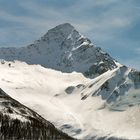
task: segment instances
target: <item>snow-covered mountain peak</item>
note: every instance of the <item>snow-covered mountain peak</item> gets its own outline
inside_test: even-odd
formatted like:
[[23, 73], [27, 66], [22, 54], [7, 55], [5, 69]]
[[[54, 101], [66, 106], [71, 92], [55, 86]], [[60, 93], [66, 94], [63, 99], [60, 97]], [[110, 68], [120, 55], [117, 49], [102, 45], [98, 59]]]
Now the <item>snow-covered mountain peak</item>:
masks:
[[65, 49], [71, 49], [73, 48], [74, 50], [74, 47], [82, 44], [82, 43], [86, 44], [90, 44], [91, 42], [90, 40], [86, 38], [77, 31], [72, 25], [68, 23], [63, 23], [65, 24], [61, 24], [49, 30], [48, 31], [43, 37], [40, 37], [42, 38], [35, 43], [41, 44], [39, 43], [42, 42], [46, 42], [46, 46], [50, 46], [49, 47], [53, 45], [53, 46], [57, 47], [61, 47], [62, 50], [62, 46], [65, 47], [67, 48]]
[[68, 23], [63, 23], [65, 24], [61, 24], [49, 30], [48, 31], [46, 35], [53, 34], [54, 32], [54, 35], [52, 37], [56, 36], [55, 32], [56, 33], [65, 35], [63, 36], [67, 36], [74, 30], [76, 29], [72, 26], [72, 25]]
[[49, 31], [56, 30], [60, 30], [66, 32], [66, 31], [70, 31], [74, 29], [75, 29], [74, 26], [69, 23], [65, 23], [58, 25], [55, 27], [49, 30]]
[[[67, 23], [63, 24], [62, 24], [55, 27], [49, 30], [48, 31], [41, 39], [41, 41], [47, 41], [47, 43], [50, 43], [51, 41], [56, 42], [60, 45], [62, 42], [68, 38], [68, 36], [70, 36], [74, 30], [75, 30], [73, 26]], [[78, 31], [77, 34], [78, 36]]]
[[56, 26], [52, 29], [51, 29], [42, 37], [38, 40], [31, 44], [26, 47], [18, 48], [0, 48], [0, 58], [3, 59], [10, 61], [13, 60], [19, 60], [27, 62], [29, 64], [39, 64], [45, 67], [47, 67], [64, 72], [71, 72], [75, 71], [83, 73], [86, 76], [91, 77], [95, 77], [100, 74], [105, 72], [108, 70], [113, 69], [117, 66], [113, 58], [112, 58], [105, 52], [100, 48], [94, 46], [89, 39], [80, 34], [71, 24], [67, 23]]

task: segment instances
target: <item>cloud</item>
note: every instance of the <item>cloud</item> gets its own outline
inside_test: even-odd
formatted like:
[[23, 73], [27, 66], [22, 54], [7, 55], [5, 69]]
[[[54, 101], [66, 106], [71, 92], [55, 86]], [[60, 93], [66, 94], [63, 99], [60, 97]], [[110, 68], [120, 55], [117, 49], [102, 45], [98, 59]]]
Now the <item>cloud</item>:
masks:
[[[40, 28], [42, 28], [47, 27], [51, 25], [54, 26], [57, 24], [68, 21], [75, 25], [79, 28], [79, 25], [83, 26], [79, 29], [84, 32], [88, 32], [90, 30], [97, 29], [101, 31], [102, 30], [110, 30], [113, 28], [128, 26], [131, 22], [131, 21], [128, 17], [124, 16], [116, 15], [114, 17], [114, 12], [111, 10], [115, 7], [113, 4], [113, 8], [108, 8], [108, 10], [104, 11], [105, 7], [113, 3], [115, 4], [116, 0], [107, 0], [109, 1], [105, 2], [102, 0], [98, 0], [90, 1], [92, 0], [82, 1], [84, 0], [79, 1], [73, 5], [61, 8], [61, 9], [54, 7], [49, 7], [47, 4], [45, 5], [40, 4], [39, 1], [30, 1], [24, 0], [26, 1], [17, 1], [19, 6], [25, 11], [29, 11], [26, 13], [30, 13], [30, 17], [29, 15], [24, 15], [19, 16], [15, 15], [9, 15], [12, 13], [2, 13], [0, 16], [7, 18], [7, 16], [9, 20], [14, 21], [25, 24], [28, 26], [36, 27], [40, 26]], [[120, 9], [118, 5], [116, 9]], [[123, 13], [121, 10], [119, 13]], [[91, 13], [95, 13], [95, 15], [93, 14]], [[46, 24], [47, 26], [44, 25]]]
[[140, 48], [136, 48], [135, 51], [136, 54], [140, 55]]
[[128, 59], [130, 58], [135, 59], [136, 56], [138, 60], [139, 50], [136, 54], [136, 49], [139, 49], [139, 41], [140, 27], [139, 29], [140, 17], [139, 13], [140, 11], [140, 1], [136, 0], [135, 1], [131, 0], [122, 1], [122, 0], [76, 0], [60, 0], [62, 1], [54, 0], [26, 0], [22, 1], [16, 0], [11, 1], [5, 0], [1, 0], [0, 3], [0, 45], [5, 46], [23, 46], [28, 44], [37, 39], [47, 32], [47, 30], [57, 25], [62, 23], [69, 22], [73, 25], [83, 34], [88, 37], [99, 46], [103, 47], [104, 49], [108, 51], [116, 58], [120, 60], [125, 63], [124, 59]]
[[[103, 34], [105, 33], [104, 37], [106, 38], [106, 35], [109, 34], [108, 36], [111, 36], [113, 30], [124, 27], [128, 26], [131, 22], [130, 18], [126, 16], [118, 15], [118, 14], [114, 16], [115, 12], [111, 9], [116, 9], [120, 10], [119, 13], [123, 13], [119, 5], [117, 7], [111, 4], [116, 4], [116, 0], [107, 0], [109, 1], [98, 0], [90, 1], [92, 0], [83, 1], [85, 0], [78, 1], [72, 5], [65, 7], [61, 8], [54, 6], [56, 7], [50, 6], [52, 7], [47, 6], [50, 4], [43, 5], [36, 0], [34, 1], [29, 1], [25, 0], [24, 2], [22, 1], [17, 1], [19, 7], [20, 5], [21, 9], [25, 9], [22, 11], [29, 11], [26, 13], [31, 13], [27, 15], [15, 15], [2, 10], [0, 13], [0, 17], [3, 19], [8, 19], [10, 23], [11, 22], [15, 22], [23, 25], [29, 28], [42, 31], [46, 30], [63, 22], [69, 22], [71, 23], [83, 33], [87, 35], [89, 31], [90, 33], [100, 34], [96, 36], [99, 36], [99, 38], [101, 33], [103, 39]], [[108, 10], [105, 10], [107, 6]]]

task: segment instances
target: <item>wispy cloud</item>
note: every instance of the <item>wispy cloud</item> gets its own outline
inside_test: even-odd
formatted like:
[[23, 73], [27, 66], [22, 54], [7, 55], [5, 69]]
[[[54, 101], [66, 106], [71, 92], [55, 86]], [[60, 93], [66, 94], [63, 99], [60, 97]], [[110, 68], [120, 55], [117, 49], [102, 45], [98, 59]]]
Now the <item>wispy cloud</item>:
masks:
[[124, 1], [120, 0], [75, 0], [60, 0], [62, 1], [54, 0], [26, 0], [22, 1], [16, 0], [11, 1], [5, 0], [1, 0], [0, 3], [0, 45], [5, 46], [21, 46], [26, 45], [34, 40], [38, 38], [47, 32], [47, 30], [57, 25], [65, 22], [69, 22], [73, 25], [82, 33], [88, 37], [98, 45], [102, 47], [106, 50], [110, 52], [113, 56], [125, 63], [124, 58], [126, 59], [130, 58], [134, 59], [135, 57], [138, 59], [139, 51], [135, 52], [139, 49], [139, 41], [140, 27], [139, 29], [140, 17], [139, 13], [140, 11], [140, 1], [138, 0], [132, 1], [134, 0], [128, 0]]

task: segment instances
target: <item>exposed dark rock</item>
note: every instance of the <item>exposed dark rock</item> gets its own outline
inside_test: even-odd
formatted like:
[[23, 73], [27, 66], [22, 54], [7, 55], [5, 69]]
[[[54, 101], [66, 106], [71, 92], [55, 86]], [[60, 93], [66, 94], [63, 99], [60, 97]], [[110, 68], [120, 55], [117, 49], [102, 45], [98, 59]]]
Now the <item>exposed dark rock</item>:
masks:
[[70, 94], [74, 91], [75, 87], [73, 86], [71, 86], [67, 88], [66, 87], [65, 92], [68, 94]]

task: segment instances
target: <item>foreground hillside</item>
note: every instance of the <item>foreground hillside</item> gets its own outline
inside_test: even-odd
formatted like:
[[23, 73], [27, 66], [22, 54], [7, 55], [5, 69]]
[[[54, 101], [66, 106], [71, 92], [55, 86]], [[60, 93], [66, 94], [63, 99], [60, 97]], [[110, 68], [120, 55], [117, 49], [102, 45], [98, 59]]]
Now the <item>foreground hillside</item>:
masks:
[[0, 140], [73, 140], [72, 138], [58, 130], [49, 122], [44, 119], [36, 113], [13, 99], [9, 96], [1, 89], [0, 90]]

